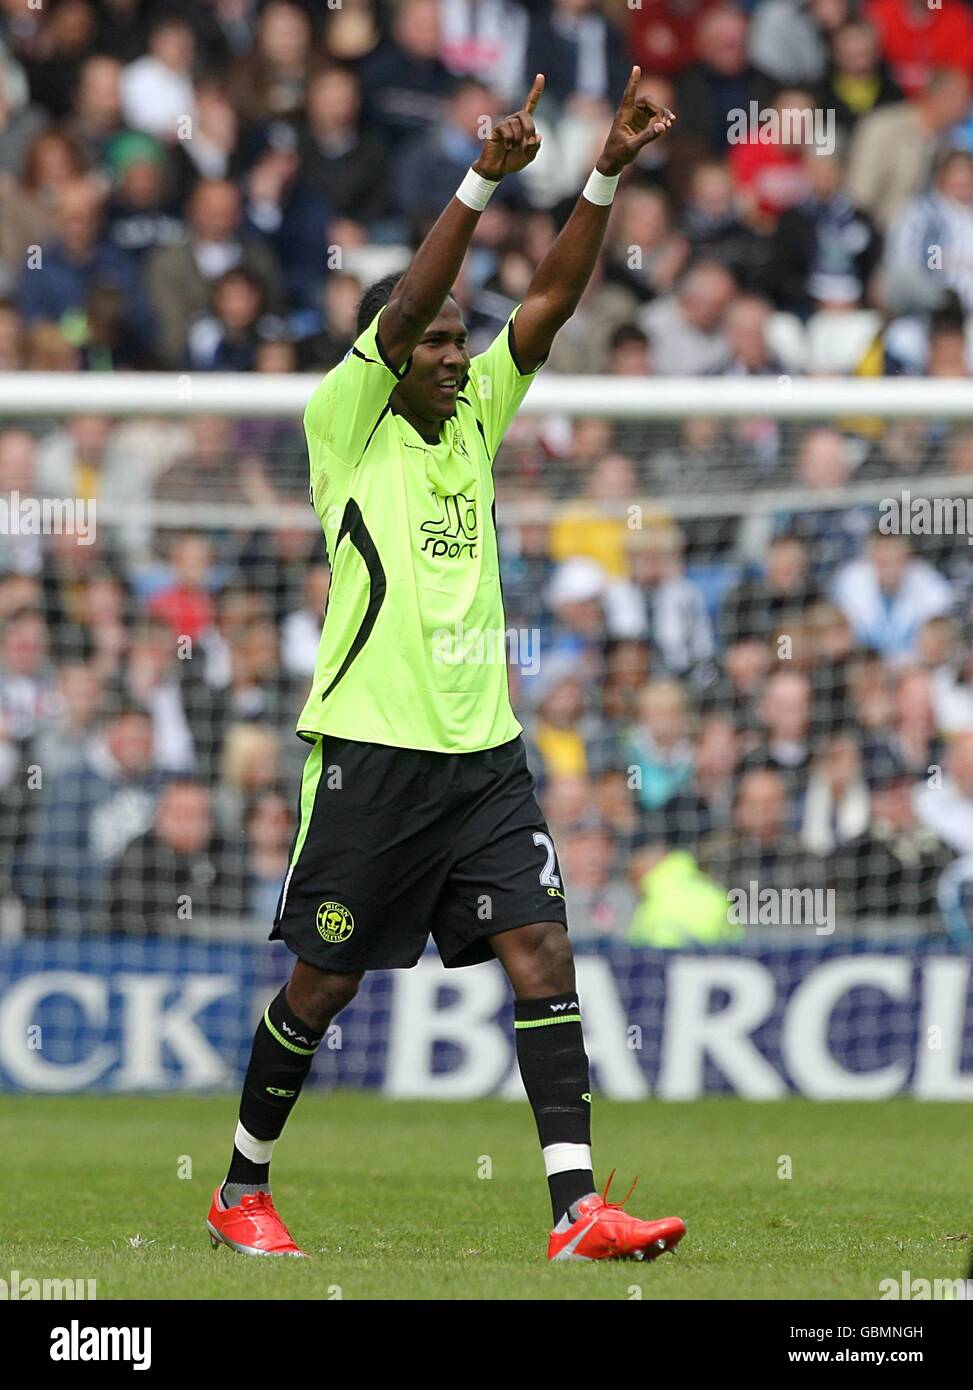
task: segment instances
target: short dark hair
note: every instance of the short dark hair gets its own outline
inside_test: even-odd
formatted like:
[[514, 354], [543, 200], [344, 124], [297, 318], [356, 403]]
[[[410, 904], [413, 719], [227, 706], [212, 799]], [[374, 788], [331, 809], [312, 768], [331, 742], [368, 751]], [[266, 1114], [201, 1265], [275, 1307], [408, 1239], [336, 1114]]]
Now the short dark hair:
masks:
[[[381, 308], [388, 304], [395, 288], [403, 276], [404, 272], [391, 272], [365, 289], [359, 301], [356, 323], [356, 338], [365, 331]], [[446, 299], [452, 298], [451, 293]]]
[[360, 335], [370, 324], [380, 309], [387, 305], [397, 284], [402, 277], [402, 272], [393, 272], [386, 275], [366, 288], [359, 301], [356, 324], [356, 337]]

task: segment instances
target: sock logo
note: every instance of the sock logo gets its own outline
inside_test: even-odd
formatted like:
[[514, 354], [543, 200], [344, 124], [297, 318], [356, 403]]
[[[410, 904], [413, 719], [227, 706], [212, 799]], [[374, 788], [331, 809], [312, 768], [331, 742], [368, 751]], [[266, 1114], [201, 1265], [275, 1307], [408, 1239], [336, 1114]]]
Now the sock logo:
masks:
[[[290, 1038], [307, 1046], [312, 1047], [317, 1045], [309, 1038], [300, 1034], [295, 1030], [290, 1027], [286, 1021], [281, 1020], [281, 1030]], [[286, 1095], [292, 1093], [282, 1093]]]
[[265, 1091], [271, 1095], [279, 1097], [289, 1098], [296, 1095], [296, 1091], [268, 1086]]
[[573, 1001], [570, 1003], [559, 1003], [550, 1005], [552, 1012], [558, 1012], [570, 1009], [578, 1009], [579, 1007], [577, 1001]]
[[354, 930], [354, 920], [350, 911], [342, 904], [332, 901], [321, 903], [318, 909], [316, 923], [319, 934], [326, 943], [339, 944], [347, 940]]
[[581, 1098], [584, 1101], [590, 1104], [592, 1100], [591, 1093], [582, 1093]]

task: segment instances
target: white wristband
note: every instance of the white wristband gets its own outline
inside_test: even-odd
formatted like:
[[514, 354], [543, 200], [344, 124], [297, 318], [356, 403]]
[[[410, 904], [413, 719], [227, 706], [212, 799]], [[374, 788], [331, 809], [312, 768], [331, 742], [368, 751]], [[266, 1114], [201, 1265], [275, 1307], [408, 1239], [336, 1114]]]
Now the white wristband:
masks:
[[591, 174], [581, 194], [593, 203], [604, 206], [611, 205], [618, 184], [620, 175], [610, 176], [605, 176], [596, 169]]
[[482, 177], [471, 168], [467, 172], [455, 196], [468, 207], [481, 212], [486, 206], [498, 186], [498, 182]]

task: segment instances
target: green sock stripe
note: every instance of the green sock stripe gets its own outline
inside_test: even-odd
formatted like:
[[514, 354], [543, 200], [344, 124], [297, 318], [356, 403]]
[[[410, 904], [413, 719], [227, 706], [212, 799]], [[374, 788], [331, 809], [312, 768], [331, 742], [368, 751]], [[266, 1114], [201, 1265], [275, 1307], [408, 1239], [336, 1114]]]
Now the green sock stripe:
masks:
[[313, 1056], [317, 1048], [304, 1048], [292, 1043], [281, 1034], [272, 1023], [269, 1016], [269, 1005], [264, 1014], [264, 1023], [272, 1035], [279, 1044], [291, 1052], [304, 1056]]
[[515, 1020], [514, 1029], [525, 1029], [542, 1027], [571, 1022], [581, 1023], [581, 1014], [569, 1014], [556, 1017], [552, 1017], [535, 1020]]

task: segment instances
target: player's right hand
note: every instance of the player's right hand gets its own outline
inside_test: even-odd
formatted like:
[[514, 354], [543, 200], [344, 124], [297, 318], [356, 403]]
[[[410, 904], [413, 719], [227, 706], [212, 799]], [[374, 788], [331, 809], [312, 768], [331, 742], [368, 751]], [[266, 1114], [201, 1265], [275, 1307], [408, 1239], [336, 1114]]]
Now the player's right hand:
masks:
[[496, 123], [485, 142], [481, 156], [472, 166], [475, 172], [488, 179], [498, 180], [507, 174], [518, 172], [532, 162], [541, 147], [541, 137], [535, 130], [533, 114], [544, 88], [545, 78], [543, 74], [537, 74], [523, 109]]

